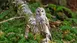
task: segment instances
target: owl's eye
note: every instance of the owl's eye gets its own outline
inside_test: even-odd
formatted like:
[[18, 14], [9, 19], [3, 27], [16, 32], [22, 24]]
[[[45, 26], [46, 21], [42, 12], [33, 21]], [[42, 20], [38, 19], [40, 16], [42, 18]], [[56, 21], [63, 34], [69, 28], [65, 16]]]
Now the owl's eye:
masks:
[[43, 10], [42, 11], [43, 13]]
[[38, 10], [38, 12], [39, 12], [39, 11]]

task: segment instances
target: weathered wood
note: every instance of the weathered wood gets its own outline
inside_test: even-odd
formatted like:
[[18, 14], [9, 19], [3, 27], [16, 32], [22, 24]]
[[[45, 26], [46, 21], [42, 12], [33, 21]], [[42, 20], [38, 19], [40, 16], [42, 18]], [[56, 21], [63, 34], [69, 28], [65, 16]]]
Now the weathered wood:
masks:
[[[19, 0], [15, 0], [18, 10], [17, 8], [18, 12], [18, 14], [22, 15], [20, 16], [25, 15], [26, 17], [25, 16], [26, 22], [25, 36], [27, 39], [29, 31], [30, 27], [31, 29], [35, 29], [36, 27], [36, 22], [34, 17], [33, 14], [28, 6], [26, 1]], [[35, 30], [33, 30], [33, 31], [34, 31]]]
[[21, 18], [25, 18], [25, 16], [21, 16], [19, 17], [13, 17], [9, 19], [1, 21], [0, 20], [0, 24], [7, 22], [12, 20]]

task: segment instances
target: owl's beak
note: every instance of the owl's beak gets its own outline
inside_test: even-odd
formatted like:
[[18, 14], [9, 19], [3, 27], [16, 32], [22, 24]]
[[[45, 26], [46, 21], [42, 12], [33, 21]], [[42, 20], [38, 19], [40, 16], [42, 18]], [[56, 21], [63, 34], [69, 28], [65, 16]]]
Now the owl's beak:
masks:
[[41, 12], [39, 14], [41, 17]]

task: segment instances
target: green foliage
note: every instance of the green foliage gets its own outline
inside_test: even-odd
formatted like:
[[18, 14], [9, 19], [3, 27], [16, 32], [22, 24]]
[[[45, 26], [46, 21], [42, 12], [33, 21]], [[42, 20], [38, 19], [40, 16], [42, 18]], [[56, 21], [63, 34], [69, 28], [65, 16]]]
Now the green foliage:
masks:
[[71, 18], [70, 20], [75, 24], [77, 24], [77, 19], [75, 18]]
[[52, 20], [52, 15], [48, 13], [46, 14], [47, 18], [50, 18], [48, 19]]
[[[51, 12], [52, 15], [55, 15], [57, 19], [64, 20], [64, 19], [67, 19], [71, 17], [73, 17], [73, 18], [75, 17], [74, 15], [76, 15], [74, 12], [71, 11], [70, 9], [63, 6], [55, 5], [55, 4], [48, 4], [48, 8], [50, 9], [48, 10], [49, 12]], [[49, 10], [50, 10], [50, 11]]]
[[75, 42], [71, 42], [73, 43], [77, 43], [77, 41], [73, 41]]
[[62, 33], [57, 31], [55, 32], [53, 32], [52, 35], [53, 39], [56, 40], [61, 40], [62, 38]]
[[49, 4], [48, 7], [52, 8], [56, 8], [57, 6], [53, 4]]
[[65, 25], [69, 26], [73, 23], [70, 21], [64, 20], [63, 23]]
[[[72, 28], [72, 27], [68, 25], [63, 25], [65, 26], [61, 26], [60, 29], [60, 31], [61, 29], [63, 33], [66, 32], [65, 34], [66, 34], [64, 37], [65, 40], [69, 40], [70, 41], [76, 38], [77, 30], [77, 28]], [[68, 30], [68, 31], [67, 32], [67, 30]]]
[[65, 35], [64, 39], [70, 41], [74, 39], [76, 37], [71, 33], [66, 35]]
[[33, 13], [35, 13], [35, 11], [39, 6], [40, 8], [40, 3], [32, 3], [34, 4], [29, 4], [29, 6]]
[[54, 40], [58, 43], [63, 43], [63, 41], [59, 40]]
[[69, 30], [73, 27], [66, 25], [65, 26], [61, 26], [60, 29], [63, 30]]
[[8, 10], [5, 11], [0, 14], [0, 19], [1, 19], [9, 13], [7, 12], [11, 12]]
[[73, 13], [70, 9], [63, 6], [58, 6], [54, 4], [50, 4], [47, 6], [53, 9], [58, 12], [59, 11], [63, 11], [63, 9], [67, 11], [67, 12], [72, 14]]
[[22, 38], [17, 42], [20, 43], [25, 43], [25, 38], [24, 37]]

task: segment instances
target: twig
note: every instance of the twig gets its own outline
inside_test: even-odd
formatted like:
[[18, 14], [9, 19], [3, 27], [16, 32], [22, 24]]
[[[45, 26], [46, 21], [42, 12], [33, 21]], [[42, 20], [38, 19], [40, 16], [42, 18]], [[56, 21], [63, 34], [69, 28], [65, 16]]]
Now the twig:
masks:
[[48, 7], [48, 3], [47, 5], [42, 6], [46, 8]]
[[19, 17], [13, 17], [6, 20], [1, 21], [0, 24], [7, 22], [14, 19], [24, 18], [26, 16], [21, 16]]

